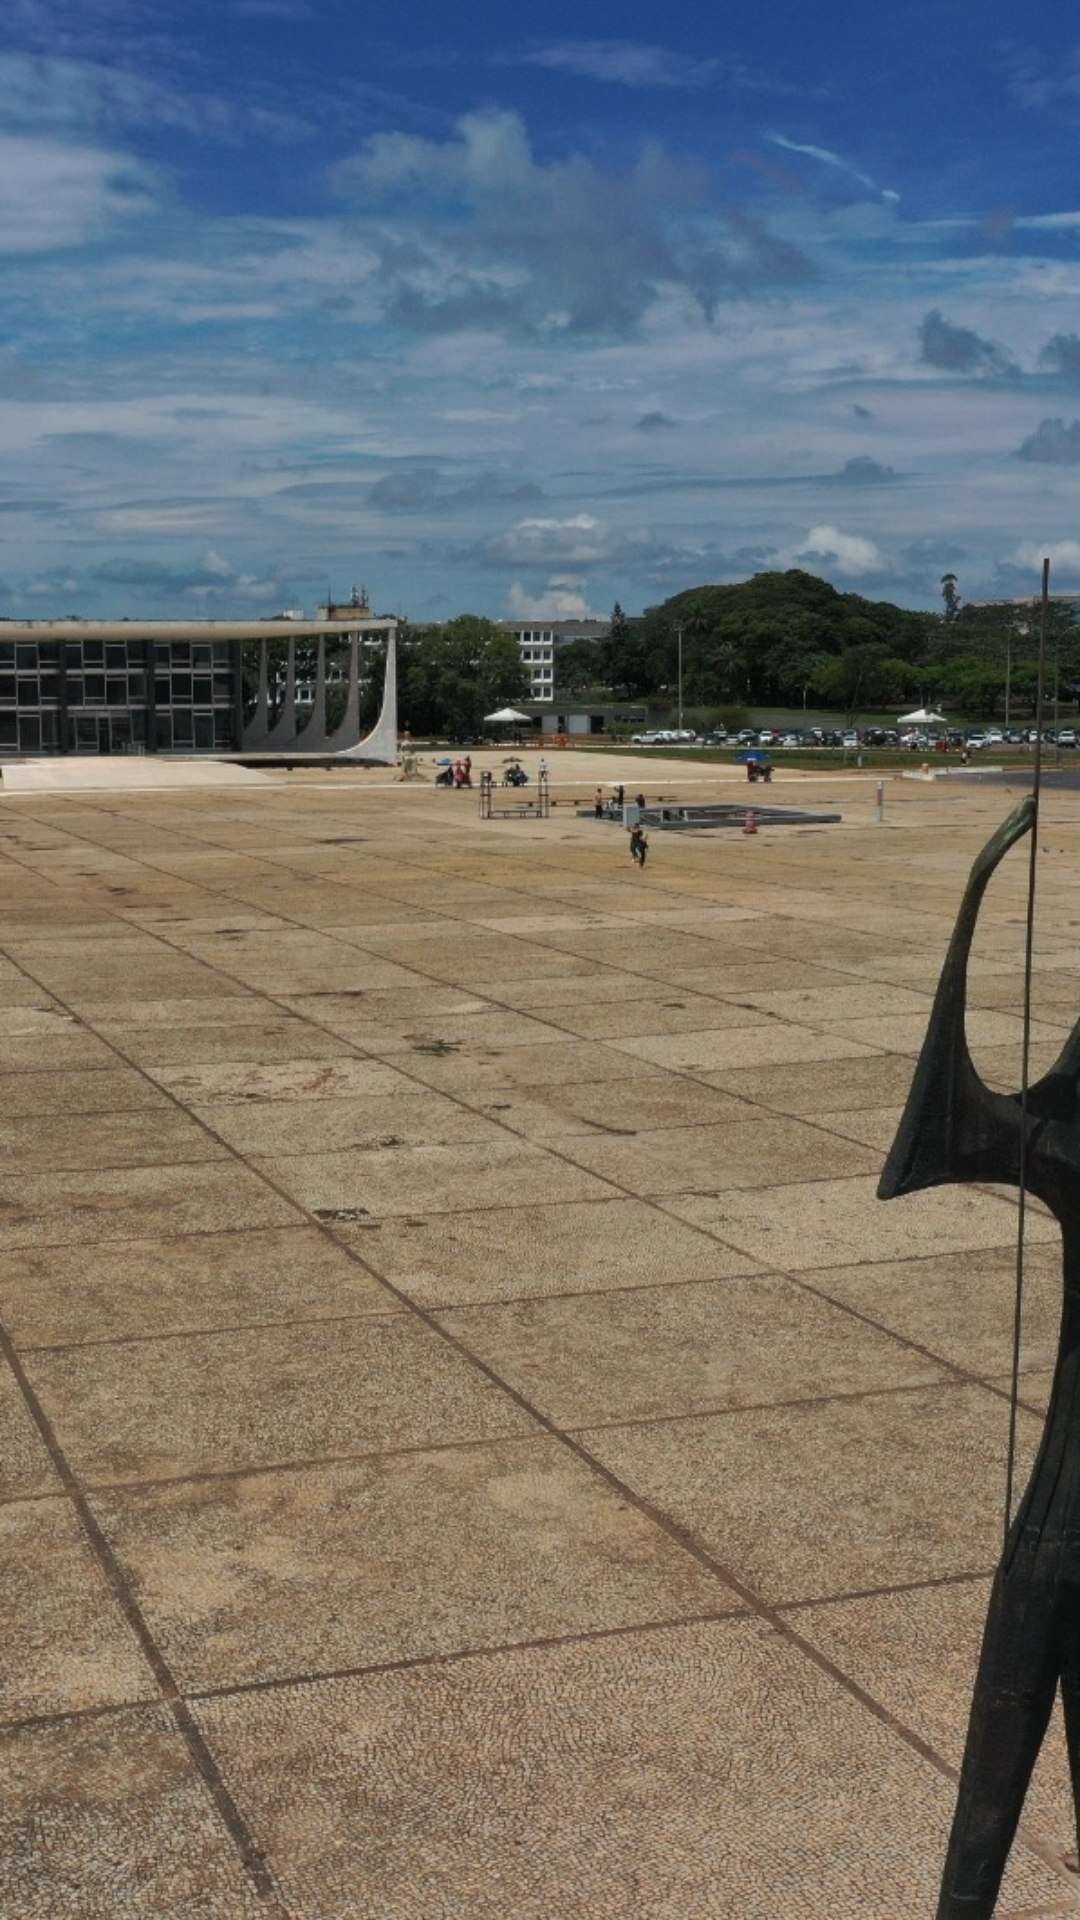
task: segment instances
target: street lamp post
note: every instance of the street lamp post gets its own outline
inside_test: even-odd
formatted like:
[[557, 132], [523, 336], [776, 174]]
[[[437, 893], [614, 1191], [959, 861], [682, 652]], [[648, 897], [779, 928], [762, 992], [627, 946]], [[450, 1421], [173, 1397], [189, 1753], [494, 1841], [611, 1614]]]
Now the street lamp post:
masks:
[[677, 695], [678, 717], [677, 724], [679, 732], [683, 732], [683, 627], [680, 623], [676, 629], [678, 651], [677, 658]]

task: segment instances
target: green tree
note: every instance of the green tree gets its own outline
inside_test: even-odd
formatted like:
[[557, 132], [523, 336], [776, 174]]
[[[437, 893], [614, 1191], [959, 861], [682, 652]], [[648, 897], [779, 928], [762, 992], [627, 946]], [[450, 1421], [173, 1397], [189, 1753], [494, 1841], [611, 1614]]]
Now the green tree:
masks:
[[399, 710], [402, 721], [414, 734], [439, 734], [466, 741], [479, 733], [485, 713], [519, 702], [528, 693], [528, 681], [514, 636], [483, 617], [465, 614], [441, 626], [407, 629], [399, 643]]

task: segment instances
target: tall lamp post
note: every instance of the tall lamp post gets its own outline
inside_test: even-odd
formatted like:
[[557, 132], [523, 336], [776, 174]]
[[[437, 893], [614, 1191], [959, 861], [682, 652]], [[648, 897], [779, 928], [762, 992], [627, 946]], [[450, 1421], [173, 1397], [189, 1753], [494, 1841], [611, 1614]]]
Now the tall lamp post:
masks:
[[677, 647], [677, 705], [678, 713], [677, 724], [679, 732], [683, 732], [683, 627], [681, 623], [676, 627]]

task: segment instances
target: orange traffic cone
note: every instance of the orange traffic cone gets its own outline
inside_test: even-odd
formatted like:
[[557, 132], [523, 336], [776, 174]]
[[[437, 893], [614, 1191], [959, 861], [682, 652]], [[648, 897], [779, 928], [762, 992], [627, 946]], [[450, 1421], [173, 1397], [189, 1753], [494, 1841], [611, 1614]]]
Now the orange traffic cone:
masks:
[[753, 809], [747, 809], [742, 832], [748, 835], [756, 834], [758, 830], [756, 818], [756, 815]]

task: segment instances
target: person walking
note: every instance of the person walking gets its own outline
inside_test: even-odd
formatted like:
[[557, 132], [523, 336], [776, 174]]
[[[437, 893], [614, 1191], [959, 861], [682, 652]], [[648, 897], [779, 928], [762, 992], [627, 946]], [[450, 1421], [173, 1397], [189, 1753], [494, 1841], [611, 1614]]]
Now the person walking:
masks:
[[624, 809], [625, 791], [624, 785], [620, 783], [617, 787], [614, 802], [615, 808], [620, 818]]
[[645, 866], [648, 850], [648, 840], [640, 825], [635, 825], [630, 831], [630, 849], [632, 857], [642, 870]]
[[598, 786], [595, 791], [594, 798], [594, 818], [599, 821], [603, 819], [604, 813], [604, 801], [602, 788]]

